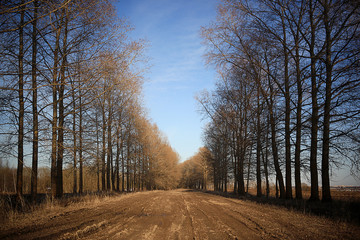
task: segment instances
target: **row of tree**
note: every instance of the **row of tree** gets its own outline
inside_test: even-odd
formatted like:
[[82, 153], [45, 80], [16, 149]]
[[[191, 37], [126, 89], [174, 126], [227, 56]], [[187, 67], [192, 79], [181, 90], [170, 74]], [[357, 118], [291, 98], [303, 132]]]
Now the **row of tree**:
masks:
[[131, 29], [127, 22], [117, 17], [116, 11], [111, 1], [95, 0], [59, 0], [53, 1], [31, 0], [1, 2], [0, 17], [0, 63], [1, 67], [0, 80], [1, 131], [0, 150], [3, 161], [10, 162], [17, 158], [16, 191], [19, 200], [23, 194], [23, 175], [24, 167], [31, 162], [31, 197], [35, 201], [38, 190], [38, 172], [39, 164], [50, 166], [50, 187], [52, 197], [61, 197], [63, 193], [63, 166], [73, 166], [73, 192], [84, 193], [84, 168], [91, 167], [97, 176], [97, 190], [128, 190], [162, 188], [170, 188], [175, 186], [174, 170], [179, 157], [172, 149], [156, 126], [148, 120], [141, 103], [142, 73], [147, 69], [143, 54], [144, 41], [134, 41], [128, 38], [128, 33]]
[[209, 63], [216, 66], [220, 77], [213, 92], [203, 92], [198, 98], [205, 116], [209, 117], [210, 121], [204, 133], [205, 144], [212, 154], [211, 163], [215, 190], [227, 191], [228, 180], [233, 179], [235, 192], [241, 195], [245, 193], [245, 179], [255, 179], [257, 184], [257, 195], [262, 196], [261, 185], [265, 181], [268, 196], [271, 176], [275, 177], [281, 198], [293, 198], [293, 181], [295, 181], [295, 198], [302, 199], [302, 179], [310, 173], [311, 191], [310, 200], [319, 200], [319, 169], [321, 174], [322, 201], [331, 201], [330, 184], [330, 176], [332, 167], [350, 166], [355, 174], [359, 172], [360, 154], [360, 133], [359, 129], [360, 115], [360, 5], [358, 1], [316, 0], [278, 0], [268, 1], [224, 0], [219, 7], [217, 21], [202, 29], [202, 35], [208, 48], [206, 55]]
[[209, 177], [210, 179], [212, 174], [211, 161], [212, 157], [210, 152], [206, 147], [201, 147], [195, 154], [184, 162], [179, 165], [180, 176], [181, 176], [179, 183], [179, 187], [186, 188], [194, 188], [198, 189], [207, 190], [207, 186], [209, 183]]

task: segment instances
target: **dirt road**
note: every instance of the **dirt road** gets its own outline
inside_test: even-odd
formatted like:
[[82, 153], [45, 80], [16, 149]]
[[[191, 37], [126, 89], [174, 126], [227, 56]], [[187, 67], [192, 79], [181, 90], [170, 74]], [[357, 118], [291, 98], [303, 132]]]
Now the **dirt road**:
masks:
[[49, 211], [37, 216], [28, 217], [24, 216], [22, 220], [6, 224], [0, 227], [0, 239], [148, 239], [358, 239], [360, 235], [359, 227], [337, 222], [314, 216], [309, 216], [272, 206], [262, 205], [247, 201], [225, 198], [205, 193], [182, 190], [158, 191], [134, 193], [101, 201], [65, 208], [60, 211]]

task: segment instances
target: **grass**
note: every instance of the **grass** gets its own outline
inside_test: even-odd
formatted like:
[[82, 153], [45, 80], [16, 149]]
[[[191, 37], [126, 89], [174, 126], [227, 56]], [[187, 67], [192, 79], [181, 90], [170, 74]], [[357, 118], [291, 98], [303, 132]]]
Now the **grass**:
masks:
[[30, 195], [24, 195], [19, 208], [19, 204], [16, 204], [16, 194], [0, 194], [0, 225], [6, 223], [13, 224], [13, 223], [25, 220], [28, 218], [33, 220], [37, 216], [41, 216], [50, 214], [55, 215], [64, 212], [66, 208], [67, 210], [76, 209], [84, 207], [91, 205], [99, 204], [115, 196], [120, 196], [120, 193], [113, 192], [91, 193], [81, 195], [77, 194], [66, 194], [60, 199], [51, 199], [50, 195], [44, 194], [38, 194], [37, 204], [30, 204]]
[[249, 188], [249, 192], [244, 196], [239, 196], [231, 192], [225, 193], [221, 192], [207, 191], [208, 193], [220, 195], [225, 197], [238, 198], [255, 202], [262, 204], [284, 207], [292, 211], [298, 211], [303, 213], [325, 217], [338, 221], [351, 223], [356, 225], [360, 225], [360, 191], [331, 190], [332, 198], [332, 202], [308, 201], [310, 194], [310, 189], [303, 189], [303, 199], [300, 200], [296, 199], [283, 199], [275, 198], [275, 190], [271, 188], [270, 195], [267, 199], [265, 196], [260, 197], [256, 197], [256, 188]]
[[[344, 189], [331, 189], [331, 195], [333, 200], [338, 201], [356, 202], [360, 202], [360, 191], [351, 191]], [[309, 199], [310, 197], [310, 186], [303, 186], [302, 189], [302, 193], [303, 199]], [[275, 197], [275, 187], [271, 187], [270, 191], [270, 195], [271, 197]], [[256, 195], [256, 188], [249, 188], [249, 194], [254, 195]], [[320, 187], [319, 189], [319, 194], [320, 200], [322, 197], [322, 192]], [[293, 197], [295, 197], [295, 190], [293, 187]], [[265, 189], [263, 189], [262, 192], [265, 193]]]

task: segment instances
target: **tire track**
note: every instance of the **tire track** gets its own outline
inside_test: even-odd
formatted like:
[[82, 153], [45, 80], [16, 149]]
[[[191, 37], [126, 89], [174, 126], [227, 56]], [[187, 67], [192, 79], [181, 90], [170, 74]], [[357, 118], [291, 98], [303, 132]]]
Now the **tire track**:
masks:
[[310, 239], [356, 239], [360, 234], [360, 227], [344, 223], [334, 222], [328, 219], [320, 218], [286, 210], [277, 207], [264, 205], [236, 199], [229, 199], [219, 196], [183, 190], [175, 190], [173, 191], [154, 191], [134, 193], [96, 203], [90, 203], [78, 209], [69, 207], [64, 209], [60, 212], [48, 214], [42, 217], [36, 216], [36, 221], [27, 221], [15, 223], [13, 227], [9, 224], [1, 226], [0, 239], [73, 239], [77, 238], [86, 239]]
[[227, 209], [233, 207], [222, 203], [218, 204], [211, 200], [208, 195], [201, 195], [194, 194], [193, 199], [194, 211], [198, 211], [209, 220], [202, 225], [211, 225], [215, 227], [217, 233], [222, 232], [226, 233], [226, 239], [236, 239], [239, 237], [242, 239], [260, 239], [259, 232], [254, 229], [247, 223], [246, 218], [245, 221], [236, 217], [235, 217], [226, 210]]

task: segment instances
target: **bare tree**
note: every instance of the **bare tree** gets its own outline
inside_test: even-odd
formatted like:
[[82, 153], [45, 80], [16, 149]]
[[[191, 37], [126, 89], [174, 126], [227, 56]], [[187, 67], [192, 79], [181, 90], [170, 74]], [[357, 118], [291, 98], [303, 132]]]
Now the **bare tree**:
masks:
[[19, 124], [18, 135], [18, 157], [17, 178], [17, 183], [16, 187], [17, 199], [20, 204], [20, 200], [21, 202], [23, 191], [23, 176], [24, 154], [24, 96], [24, 34], [25, 12], [25, 1], [22, 0], [20, 4], [21, 4], [19, 29], [19, 40], [18, 63], [18, 75], [19, 81], [18, 79], [19, 109], [19, 113], [18, 120]]
[[32, 89], [33, 93], [32, 100], [33, 124], [33, 140], [32, 165], [31, 188], [31, 192], [32, 200], [35, 204], [36, 201], [38, 184], [37, 185], [38, 171], [38, 156], [39, 136], [38, 113], [37, 101], [38, 101], [37, 93], [38, 89], [37, 82], [37, 27], [38, 9], [39, 5], [37, 0], [33, 1], [33, 8], [34, 14], [33, 12], [32, 33], [32, 61], [31, 63], [32, 67], [31, 71], [32, 79]]

